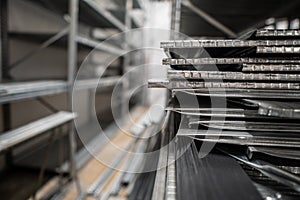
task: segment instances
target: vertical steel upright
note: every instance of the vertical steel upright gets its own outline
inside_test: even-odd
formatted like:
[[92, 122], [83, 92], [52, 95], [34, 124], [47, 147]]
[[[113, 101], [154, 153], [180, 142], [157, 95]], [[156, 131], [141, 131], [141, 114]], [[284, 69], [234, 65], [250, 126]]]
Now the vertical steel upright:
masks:
[[[78, 34], [78, 16], [79, 4], [78, 0], [69, 0], [70, 27], [69, 31], [68, 44], [68, 75], [67, 79], [68, 85], [68, 89], [67, 93], [68, 97], [68, 108], [71, 112], [72, 110], [72, 95], [75, 78], [75, 74], [77, 67], [77, 43], [76, 38]], [[79, 182], [77, 175], [77, 169], [75, 160], [76, 150], [75, 126], [74, 122], [70, 124], [69, 137], [69, 171], [71, 179], [75, 182], [77, 189], [80, 194], [81, 190]]]
[[0, 13], [0, 21], [1, 43], [1, 71], [2, 75], [1, 78], [8, 78], [8, 73], [7, 75], [9, 64], [9, 52], [8, 33], [8, 0], [1, 0], [0, 5], [1, 12]]
[[[1, 81], [5, 80], [10, 78], [9, 72], [8, 67], [9, 69], [9, 49], [8, 28], [8, 0], [1, 0], [0, 5], [0, 22], [1, 42]], [[10, 112], [11, 108], [10, 103], [6, 103], [2, 105], [3, 130], [4, 131], [8, 131], [11, 127], [11, 116]], [[13, 165], [12, 164], [12, 153], [9, 149], [5, 155], [6, 162], [7, 166]]]
[[0, 82], [2, 82], [2, 73], [3, 67], [2, 60], [3, 46], [2, 39], [3, 41], [2, 36], [2, 22], [3, 18], [2, 5], [4, 1], [0, 1]]
[[[2, 81], [9, 78], [8, 70], [9, 66], [9, 51], [8, 30], [8, 0], [1, 0], [0, 5], [0, 10], [1, 8], [0, 15], [0, 22], [1, 42], [1, 81]], [[11, 104], [7, 103], [2, 105], [3, 119], [3, 127], [4, 131], [8, 131], [10, 128], [10, 105]]]
[[[125, 72], [126, 74], [126, 68], [129, 66], [130, 62], [129, 42], [130, 39], [129, 36], [130, 33], [128, 32], [131, 28], [131, 12], [133, 4], [132, 0], [126, 0], [125, 9], [125, 16], [124, 23], [125, 25], [124, 42], [122, 46], [126, 53], [127, 54], [123, 55], [123, 59], [122, 70], [121, 69], [122, 74], [120, 75], [124, 75]], [[120, 103], [121, 115], [121, 121], [124, 122], [125, 116], [128, 109], [125, 107], [130, 105], [126, 105], [126, 99], [128, 98], [129, 84], [129, 80], [126, 80], [125, 77], [122, 81], [122, 91], [120, 96], [121, 100], [120, 98], [121, 105]]]
[[125, 13], [126, 11], [125, 16], [125, 29], [126, 29], [130, 30], [131, 26], [131, 13], [133, 6], [133, 1], [131, 0], [126, 0], [126, 6]]
[[[174, 0], [172, 4], [172, 8], [171, 25], [171, 30], [176, 31], [174, 32], [179, 32], [180, 30], [180, 25], [181, 9], [181, 1], [183, 0]], [[174, 36], [174, 34], [173, 34], [170, 36]], [[173, 39], [177, 39], [175, 38], [170, 38]]]

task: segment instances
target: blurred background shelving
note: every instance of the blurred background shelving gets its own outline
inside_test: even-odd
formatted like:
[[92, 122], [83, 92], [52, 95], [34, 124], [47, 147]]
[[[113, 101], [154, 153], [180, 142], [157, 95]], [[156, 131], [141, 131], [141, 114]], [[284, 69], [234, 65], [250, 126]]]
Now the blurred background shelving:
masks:
[[[108, 39], [113, 35], [130, 29], [140, 27], [143, 23], [144, 9], [138, 0], [111, 1], [75, 0], [3, 0], [1, 4], [1, 72], [0, 94], [1, 110], [1, 157], [0, 155], [2, 173], [1, 184], [1, 196], [6, 199], [22, 199], [30, 197], [50, 178], [61, 177], [61, 187], [71, 180], [76, 180], [77, 171], [90, 156], [83, 147], [80, 139], [76, 136], [73, 119], [76, 117], [80, 117], [79, 125], [86, 133], [86, 141], [93, 141], [99, 134], [89, 126], [90, 113], [87, 108], [85, 116], [79, 116], [72, 112], [72, 94], [75, 77], [86, 56], [92, 51], [96, 59], [85, 61], [89, 66], [83, 77], [79, 77], [74, 88], [78, 90], [76, 98], [80, 98], [81, 104], [81, 109], [85, 109], [91, 101], [92, 88], [97, 84], [96, 97], [97, 116], [106, 116], [101, 119], [106, 127], [113, 129], [110, 99], [112, 90], [131, 61], [131, 55], [126, 55], [127, 40], [110, 41], [100, 44], [100, 42]], [[116, 60], [109, 66], [99, 83], [98, 76], [104, 71], [105, 63], [101, 61], [112, 56], [117, 56]], [[119, 110], [122, 110], [122, 99], [120, 94]], [[12, 192], [18, 188], [23, 188], [19, 193]], [[139, 36], [138, 41], [143, 42], [143, 37]], [[124, 94], [131, 88], [124, 88]], [[45, 162], [45, 156], [50, 159]], [[139, 18], [135, 17], [137, 11]], [[29, 178], [32, 182], [26, 182]]]

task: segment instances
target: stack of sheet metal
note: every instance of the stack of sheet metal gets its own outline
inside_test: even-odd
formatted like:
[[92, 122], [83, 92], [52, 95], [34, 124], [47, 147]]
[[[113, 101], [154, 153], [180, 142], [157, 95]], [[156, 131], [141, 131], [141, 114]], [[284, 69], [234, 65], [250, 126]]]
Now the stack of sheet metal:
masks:
[[[300, 30], [256, 30], [236, 40], [179, 40], [162, 42], [161, 46], [165, 51], [168, 57], [163, 60], [163, 64], [171, 67], [168, 72], [168, 80], [149, 80], [149, 87], [164, 87], [170, 89], [172, 96], [171, 103], [168, 110], [180, 116], [180, 125], [177, 131], [177, 137], [187, 138], [216, 145], [209, 157], [205, 161], [194, 155], [199, 143], [193, 143], [191, 149], [183, 153], [184, 158], [177, 159], [177, 166], [188, 166], [187, 162], [194, 162], [200, 169], [181, 170], [181, 176], [185, 172], [187, 176], [193, 176], [190, 181], [199, 181], [198, 173], [205, 174], [204, 170], [209, 166], [214, 170], [220, 170], [219, 162], [224, 162], [228, 164], [220, 167], [226, 172], [234, 159], [232, 167], [236, 168], [237, 161], [243, 169], [238, 176], [245, 177], [240, 174], [246, 172], [252, 183], [263, 198], [281, 199], [300, 198], [300, 69]], [[213, 194], [201, 182], [196, 185], [205, 189], [207, 193], [196, 189], [194, 196], [201, 195], [202, 200], [221, 197]], [[192, 191], [190, 183], [180, 184], [185, 181], [181, 178], [177, 178], [177, 185]], [[229, 189], [220, 189], [223, 199], [232, 199]], [[179, 102], [183, 99], [197, 99], [199, 107], [188, 103], [189, 101]], [[233, 175], [228, 172], [227, 184], [234, 184], [233, 181], [239, 181], [228, 177]], [[214, 187], [226, 188], [226, 180], [223, 185], [215, 185]], [[252, 193], [248, 199], [256, 199], [257, 195]], [[246, 198], [242, 195], [236, 195], [236, 199]], [[178, 188], [180, 199], [184, 197]], [[213, 175], [209, 177], [203, 175], [208, 181]], [[245, 185], [250, 182], [244, 179]], [[232, 161], [226, 161], [229, 157]]]

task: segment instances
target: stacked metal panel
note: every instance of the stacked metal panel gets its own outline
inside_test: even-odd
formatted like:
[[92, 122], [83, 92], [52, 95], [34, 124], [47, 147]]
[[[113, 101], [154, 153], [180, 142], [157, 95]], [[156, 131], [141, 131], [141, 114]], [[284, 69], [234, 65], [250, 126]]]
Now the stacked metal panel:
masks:
[[[244, 192], [233, 194], [229, 189], [225, 189], [227, 184], [237, 184], [238, 180], [231, 178], [238, 174], [242, 177], [240, 181], [245, 184], [245, 188], [239, 188], [242, 192], [246, 189], [252, 191], [248, 199], [258, 199], [249, 184], [254, 185], [262, 198], [283, 199], [300, 199], [300, 85], [300, 30], [256, 30], [241, 39], [231, 40], [178, 40], [161, 42], [161, 46], [169, 57], [162, 60], [163, 64], [171, 67], [168, 71], [168, 80], [149, 80], [149, 87], [165, 87], [171, 91], [171, 103], [168, 110], [180, 116], [180, 125], [177, 129], [178, 145], [183, 138], [188, 138], [193, 140], [191, 149], [182, 154], [177, 161], [177, 170], [181, 176], [177, 177], [178, 195], [179, 200], [189, 194], [193, 198], [198, 195], [203, 199], [217, 199], [221, 196], [225, 199], [245, 199]], [[212, 194], [208, 186], [200, 181], [199, 173], [209, 181], [210, 178], [217, 183], [213, 187], [221, 187], [217, 195]], [[211, 144], [215, 147], [205, 160], [200, 159], [201, 147], [205, 144]], [[225, 172], [231, 167], [236, 168], [236, 175], [232, 172], [222, 177], [214, 175], [210, 170], [217, 170], [221, 169]], [[207, 192], [195, 189], [194, 193], [182, 192], [192, 188], [194, 184], [203, 189]], [[229, 158], [233, 160], [226, 161], [227, 165], [217, 165]], [[186, 181], [185, 175], [195, 177]], [[194, 163], [193, 167], [187, 165], [188, 161]], [[236, 167], [236, 163], [239, 163], [243, 171]], [[197, 104], [191, 103], [193, 99], [197, 99]], [[205, 173], [211, 173], [211, 177], [206, 177]], [[248, 174], [247, 178], [243, 175], [244, 171]], [[224, 183], [218, 186], [218, 181]]]

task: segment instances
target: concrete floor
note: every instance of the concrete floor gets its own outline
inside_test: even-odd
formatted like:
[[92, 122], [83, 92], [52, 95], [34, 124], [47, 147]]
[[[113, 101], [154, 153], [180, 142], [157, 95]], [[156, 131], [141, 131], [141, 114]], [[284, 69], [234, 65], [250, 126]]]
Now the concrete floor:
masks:
[[[78, 177], [83, 191], [86, 191], [88, 187], [92, 185], [95, 180], [107, 169], [107, 166], [97, 160], [98, 159], [93, 158], [78, 172]], [[125, 133], [121, 130], [118, 130], [115, 136], [112, 140], [112, 143], [116, 145], [121, 148], [124, 148], [134, 139]], [[97, 156], [102, 156], [100, 157], [105, 159], [110, 160], [114, 159], [117, 153], [110, 145], [106, 145], [98, 154]], [[64, 200], [72, 200], [79, 196], [74, 183], [71, 183], [68, 188]], [[137, 122], [139, 118], [143, 115], [147, 108], [141, 107], [137, 107], [139, 108], [134, 109], [132, 113], [132, 119]], [[119, 172], [115, 171], [112, 178], [107, 182], [104, 188], [104, 191], [111, 186], [110, 185]], [[126, 199], [124, 190], [127, 188], [123, 188], [120, 193], [118, 199]], [[132, 123], [128, 122], [124, 127], [125, 130], [130, 130]], [[91, 197], [88, 197], [84, 199], [95, 199]]]

